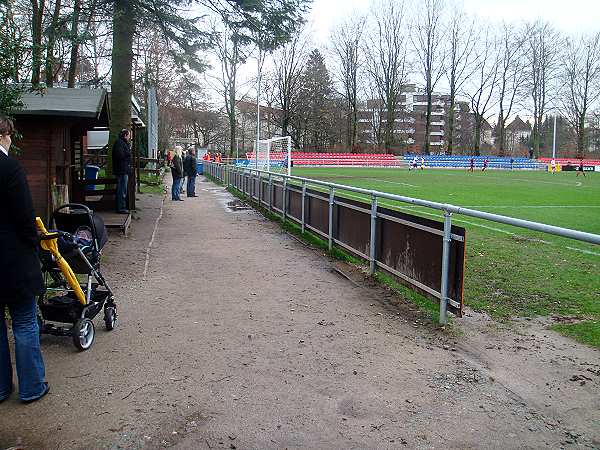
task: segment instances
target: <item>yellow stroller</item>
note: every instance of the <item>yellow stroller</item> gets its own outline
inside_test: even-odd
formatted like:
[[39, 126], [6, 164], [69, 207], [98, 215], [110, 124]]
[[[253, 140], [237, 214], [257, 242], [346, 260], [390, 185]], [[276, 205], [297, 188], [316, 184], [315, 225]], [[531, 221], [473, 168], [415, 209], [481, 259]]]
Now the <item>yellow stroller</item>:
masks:
[[[108, 239], [106, 229], [101, 218], [84, 205], [78, 204], [65, 204], [54, 211], [52, 219], [58, 231], [47, 231], [41, 219], [36, 217], [36, 223], [41, 235], [41, 246], [40, 259], [47, 292], [38, 298], [40, 332], [60, 336], [71, 336], [75, 347], [82, 351], [90, 348], [95, 338], [95, 328], [93, 320], [100, 311], [104, 309], [104, 321], [107, 330], [113, 330], [117, 323], [117, 309], [112, 292], [100, 271], [100, 263], [101, 251]], [[85, 275], [86, 280], [82, 283], [76, 275]], [[70, 326], [55, 325], [56, 322]]]

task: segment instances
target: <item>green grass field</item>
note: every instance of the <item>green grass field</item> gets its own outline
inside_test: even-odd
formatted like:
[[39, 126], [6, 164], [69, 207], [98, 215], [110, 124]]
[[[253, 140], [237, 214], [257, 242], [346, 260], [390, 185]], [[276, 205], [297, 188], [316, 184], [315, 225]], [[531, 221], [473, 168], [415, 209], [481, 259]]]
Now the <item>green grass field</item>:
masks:
[[[467, 265], [465, 281], [465, 301], [468, 307], [487, 312], [498, 319], [526, 316], [556, 316], [574, 322], [556, 325], [556, 329], [583, 342], [600, 347], [600, 246], [594, 245], [455, 214], [453, 224], [467, 228]], [[493, 171], [469, 173], [462, 170], [427, 169], [423, 171], [409, 171], [404, 169], [364, 168], [295, 168], [293, 175], [312, 178], [434, 201], [600, 234], [600, 173], [592, 173], [577, 177], [575, 172], [550, 173], [523, 171]], [[382, 205], [441, 220], [442, 215], [439, 211], [383, 200]], [[339, 192], [352, 198], [363, 198], [360, 194]]]

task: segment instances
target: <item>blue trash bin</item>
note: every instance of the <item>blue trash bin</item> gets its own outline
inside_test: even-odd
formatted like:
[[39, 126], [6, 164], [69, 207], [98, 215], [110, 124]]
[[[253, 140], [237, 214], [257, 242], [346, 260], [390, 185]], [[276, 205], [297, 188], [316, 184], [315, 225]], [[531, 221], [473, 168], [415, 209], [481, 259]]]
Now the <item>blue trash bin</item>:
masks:
[[[88, 180], [92, 180], [98, 179], [98, 174], [100, 169], [98, 166], [92, 165], [86, 165], [85, 168], [85, 179]], [[96, 184], [88, 184], [90, 185], [86, 185], [86, 190], [89, 191], [95, 190], [96, 186]]]
[[203, 173], [203, 162], [197, 162], [196, 166], [197, 170], [197, 174], [202, 175]]

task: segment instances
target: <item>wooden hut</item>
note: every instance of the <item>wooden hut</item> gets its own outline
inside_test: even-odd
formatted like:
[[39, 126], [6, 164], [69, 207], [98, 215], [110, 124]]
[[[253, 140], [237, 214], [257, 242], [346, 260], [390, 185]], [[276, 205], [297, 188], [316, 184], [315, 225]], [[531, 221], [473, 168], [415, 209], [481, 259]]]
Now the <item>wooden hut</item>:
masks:
[[[67, 199], [73, 194], [73, 178], [77, 172], [76, 168], [82, 164], [81, 157], [85, 142], [87, 131], [95, 127], [108, 126], [109, 117], [107, 95], [104, 89], [83, 89], [49, 88], [40, 93], [28, 93], [23, 96], [22, 101], [24, 105], [22, 109], [14, 113], [16, 128], [21, 136], [14, 144], [20, 149], [17, 156], [26, 171], [36, 213], [47, 220], [53, 207], [53, 192], [58, 193], [57, 187], [65, 186]], [[55, 202], [60, 201], [55, 194]]]
[[[36, 214], [48, 221], [52, 211], [57, 205], [69, 201], [87, 204], [95, 210], [114, 209], [115, 184], [113, 179], [103, 179], [104, 189], [89, 191], [90, 180], [85, 180], [85, 165], [89, 159], [86, 148], [88, 131], [95, 129], [106, 129], [109, 124], [109, 95], [105, 89], [49, 88], [41, 92], [27, 93], [22, 97], [23, 107], [14, 114], [16, 127], [21, 137], [14, 143], [19, 149], [17, 157], [25, 169], [32, 194]], [[135, 136], [137, 128], [144, 125], [139, 116], [139, 106], [132, 101], [132, 128]], [[135, 174], [130, 179], [129, 202], [130, 208], [135, 208]], [[135, 162], [138, 155], [133, 154]]]

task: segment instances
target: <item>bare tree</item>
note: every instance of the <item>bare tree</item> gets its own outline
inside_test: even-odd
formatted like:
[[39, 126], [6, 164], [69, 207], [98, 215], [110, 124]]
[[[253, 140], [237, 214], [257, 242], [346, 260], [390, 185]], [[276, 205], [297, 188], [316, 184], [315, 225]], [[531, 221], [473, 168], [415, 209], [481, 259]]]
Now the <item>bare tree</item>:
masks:
[[464, 12], [458, 9], [454, 9], [451, 16], [448, 28], [448, 34], [447, 47], [445, 62], [446, 63], [445, 72], [449, 87], [449, 100], [447, 122], [447, 149], [446, 153], [451, 155], [453, 152], [457, 101], [456, 100], [457, 94], [462, 88], [465, 83], [473, 74], [476, 69], [474, 62], [474, 55], [475, 45], [478, 39], [474, 20], [467, 18]]
[[342, 95], [344, 99], [346, 108], [346, 143], [352, 151], [356, 145], [358, 125], [358, 109], [359, 75], [362, 65], [362, 61], [360, 53], [362, 42], [362, 35], [365, 24], [365, 17], [353, 17], [335, 29], [332, 38], [332, 47], [337, 65], [338, 80], [342, 88]]
[[236, 106], [238, 83], [238, 72], [245, 59], [245, 55], [242, 48], [242, 44], [235, 30], [227, 26], [223, 26], [220, 28], [214, 28], [214, 33], [218, 36], [215, 42], [214, 52], [220, 63], [220, 75], [213, 79], [217, 81], [215, 88], [224, 101], [225, 112], [229, 123], [229, 155], [235, 154], [236, 146], [237, 118]]
[[432, 100], [433, 92], [436, 86], [443, 74], [443, 62], [444, 58], [442, 54], [443, 50], [442, 42], [444, 35], [444, 25], [442, 22], [442, 16], [445, 5], [444, 0], [424, 0], [419, 3], [421, 9], [418, 13], [414, 33], [410, 33], [413, 37], [413, 45], [419, 61], [421, 75], [423, 79], [427, 104], [426, 111], [425, 134], [423, 150], [426, 154], [430, 154], [430, 134], [432, 111]]
[[395, 133], [396, 123], [401, 105], [401, 91], [407, 80], [407, 67], [406, 26], [403, 1], [386, 0], [381, 2], [375, 9], [374, 18], [375, 29], [370, 35], [366, 52], [368, 62], [367, 71], [374, 84], [378, 99], [381, 103], [375, 102], [374, 107], [379, 105], [379, 110], [384, 114], [384, 118], [380, 118], [379, 122], [383, 129], [383, 140], [386, 154], [395, 142]]
[[[283, 136], [290, 135], [290, 126], [298, 107], [298, 96], [300, 91], [303, 69], [306, 64], [308, 55], [306, 51], [307, 43], [301, 30], [294, 36], [291, 41], [277, 51], [274, 56], [274, 86], [275, 100], [281, 111], [281, 115], [279, 118], [279, 123]], [[300, 142], [294, 142], [298, 146]]]
[[523, 91], [526, 80], [526, 70], [525, 72], [526, 61], [523, 50], [524, 36], [520, 31], [516, 30], [510, 24], [503, 24], [500, 45], [498, 95], [498, 106], [499, 110], [497, 126], [497, 146], [499, 155], [504, 157], [506, 149], [506, 123], [511, 114], [516, 103]]
[[525, 48], [527, 65], [526, 70], [527, 75], [526, 86], [533, 105], [533, 113], [534, 123], [532, 133], [533, 152], [536, 157], [540, 155], [540, 147], [543, 134], [542, 126], [547, 107], [552, 101], [552, 95], [555, 90], [554, 84], [559, 73], [563, 37], [549, 24], [539, 20], [526, 26], [526, 44]]
[[566, 116], [574, 130], [577, 137], [577, 156], [582, 158], [586, 147], [586, 127], [589, 114], [600, 97], [600, 33], [589, 36], [584, 36], [578, 39], [568, 39], [566, 49], [566, 64], [564, 64], [564, 83], [563, 108]]
[[480, 150], [482, 142], [482, 133], [484, 125], [486, 124], [491, 110], [495, 105], [495, 100], [494, 95], [498, 81], [498, 71], [499, 67], [498, 52], [498, 42], [493, 29], [487, 25], [485, 29], [482, 33], [475, 50], [475, 70], [465, 91], [470, 101], [470, 105], [474, 115], [473, 119], [474, 125], [474, 137], [473, 146], [475, 155], [480, 155]]

